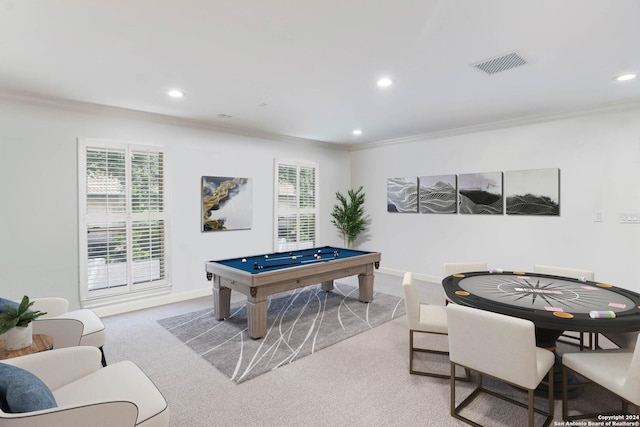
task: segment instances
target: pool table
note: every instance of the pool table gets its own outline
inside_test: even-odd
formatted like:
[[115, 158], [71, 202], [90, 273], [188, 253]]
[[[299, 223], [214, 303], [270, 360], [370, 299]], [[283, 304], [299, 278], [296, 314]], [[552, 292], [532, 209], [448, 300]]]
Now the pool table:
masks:
[[328, 246], [299, 250], [273, 253], [221, 260], [209, 261], [205, 263], [207, 279], [213, 282], [214, 310], [219, 320], [227, 318], [230, 313], [230, 303], [231, 289], [247, 296], [248, 335], [255, 340], [266, 336], [268, 299], [270, 295], [320, 283], [323, 291], [332, 291], [334, 279], [358, 275], [359, 283], [359, 300], [365, 302], [373, 301], [374, 268], [378, 268], [381, 258], [381, 253], [355, 250]]

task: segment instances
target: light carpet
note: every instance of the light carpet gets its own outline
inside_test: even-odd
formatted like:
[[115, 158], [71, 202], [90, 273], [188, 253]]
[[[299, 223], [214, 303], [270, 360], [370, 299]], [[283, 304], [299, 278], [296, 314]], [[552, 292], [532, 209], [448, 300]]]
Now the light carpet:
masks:
[[213, 309], [205, 309], [159, 320], [160, 324], [236, 383], [240, 383], [304, 357], [336, 343], [366, 331], [405, 314], [404, 304], [402, 298], [375, 292], [373, 302], [365, 303], [358, 301], [358, 287], [336, 282], [332, 292], [323, 292], [318, 284], [296, 290], [283, 296], [276, 296], [270, 299], [268, 308], [267, 333], [264, 338], [255, 340], [248, 337], [246, 302], [233, 304], [230, 317], [224, 321], [217, 320]]

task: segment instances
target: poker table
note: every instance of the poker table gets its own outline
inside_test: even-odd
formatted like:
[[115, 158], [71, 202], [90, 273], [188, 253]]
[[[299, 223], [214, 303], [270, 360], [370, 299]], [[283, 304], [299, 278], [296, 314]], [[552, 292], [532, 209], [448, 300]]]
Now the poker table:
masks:
[[[627, 332], [640, 330], [640, 294], [606, 283], [542, 274], [523, 272], [482, 271], [457, 274], [446, 277], [442, 282], [446, 295], [452, 302], [480, 309], [530, 320], [535, 324], [536, 345], [554, 352], [556, 358], [554, 372], [554, 394], [557, 399], [561, 398], [563, 389], [561, 359], [556, 352], [556, 340], [565, 331], [604, 333], [609, 332]], [[571, 374], [569, 380], [568, 398], [578, 397], [583, 391], [582, 387], [575, 386], [579, 381]], [[541, 383], [534, 393], [547, 397], [547, 388]]]
[[231, 289], [247, 296], [248, 335], [255, 340], [266, 336], [268, 297], [273, 294], [320, 283], [323, 291], [332, 291], [334, 279], [358, 275], [359, 284], [359, 301], [368, 302], [373, 300], [374, 269], [379, 267], [381, 256], [380, 252], [370, 252], [327, 246], [309, 249], [265, 254], [205, 262], [207, 279], [213, 282], [214, 310], [219, 321], [230, 316], [230, 303]]
[[526, 319], [533, 321], [536, 327], [536, 337], [538, 346], [546, 348], [555, 348], [555, 340], [565, 331], [594, 332], [627, 332], [640, 330], [640, 294], [610, 284], [557, 276], [524, 272], [506, 272], [483, 271], [458, 274], [446, 277], [442, 282], [447, 297], [455, 303]]

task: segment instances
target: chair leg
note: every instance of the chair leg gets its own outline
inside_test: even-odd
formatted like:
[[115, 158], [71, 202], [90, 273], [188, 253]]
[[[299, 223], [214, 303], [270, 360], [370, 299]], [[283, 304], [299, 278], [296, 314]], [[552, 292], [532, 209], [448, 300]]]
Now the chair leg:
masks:
[[99, 347], [99, 348], [101, 352], [101, 363], [103, 367], [106, 367], [107, 365], [106, 359], [103, 347]]
[[[485, 393], [528, 410], [528, 425], [531, 427], [535, 426], [535, 413], [545, 416], [544, 427], [550, 426], [553, 420], [554, 409], [553, 378], [553, 366], [548, 373], [549, 389], [548, 401], [549, 405], [549, 410], [545, 413], [541, 408], [535, 408], [534, 402], [535, 400], [534, 390], [524, 389], [528, 392], [526, 405], [520, 398], [514, 399], [509, 396], [490, 389], [483, 388], [483, 379], [484, 375], [481, 371], [476, 371], [476, 384], [472, 392], [467, 396], [456, 406], [455, 389], [456, 380], [452, 377], [450, 380], [450, 412], [452, 416], [474, 426], [481, 427], [481, 425], [470, 419], [463, 416], [460, 412], [480, 394]], [[454, 362], [451, 362], [451, 374], [454, 375], [456, 365]]]
[[411, 375], [413, 372], [413, 332], [411, 329], [409, 332], [409, 350], [410, 370]]
[[[413, 366], [414, 354], [415, 351], [434, 354], [445, 355], [449, 355], [448, 351], [433, 350], [420, 348], [414, 348], [414, 339], [413, 335], [415, 331], [409, 329], [409, 350], [410, 370], [410, 374], [420, 375], [446, 379], [450, 376], [446, 374], [441, 374], [429, 372], [421, 371], [414, 370]], [[454, 377], [455, 379], [463, 381], [470, 381], [471, 377], [469, 368], [465, 368], [465, 376]]]
[[528, 390], [528, 423], [529, 427], [534, 427], [534, 410], [533, 412], [534, 404], [534, 397], [533, 390]]
[[[615, 410], [606, 412], [592, 413], [585, 413], [568, 416], [568, 378], [570, 372], [576, 372], [563, 365], [563, 387], [562, 408], [563, 406], [562, 415], [562, 419], [565, 421], [569, 421], [580, 420], [590, 418], [595, 418], [601, 415], [619, 415], [621, 410]], [[574, 387], [598, 386], [603, 387], [584, 376], [584, 381], [571, 384]], [[607, 389], [611, 393], [621, 399], [622, 405], [622, 414], [629, 414], [628, 407], [629, 402], [622, 397], [614, 393]], [[638, 413], [638, 406], [635, 405], [635, 413]]]
[[548, 423], [550, 424], [553, 418], [555, 410], [554, 382], [554, 366], [549, 371], [547, 379], [548, 379], [548, 394], [549, 392], [548, 401], [549, 405], [548, 414]]
[[450, 414], [451, 416], [455, 416], [455, 363], [451, 362], [450, 363]]
[[567, 421], [568, 411], [568, 373], [567, 369], [564, 365], [562, 368], [562, 384], [563, 388], [562, 401], [562, 419]]

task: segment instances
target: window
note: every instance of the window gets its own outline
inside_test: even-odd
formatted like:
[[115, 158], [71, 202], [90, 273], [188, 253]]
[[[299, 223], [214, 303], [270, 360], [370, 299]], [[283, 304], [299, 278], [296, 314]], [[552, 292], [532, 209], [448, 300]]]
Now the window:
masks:
[[317, 165], [310, 163], [276, 161], [276, 181], [275, 185], [277, 189], [275, 202], [276, 210], [276, 228], [274, 248], [277, 252], [316, 247], [318, 209], [316, 197], [317, 193]]
[[83, 303], [98, 298], [144, 291], [156, 291], [168, 287], [166, 244], [165, 181], [165, 155], [161, 147], [141, 146], [93, 140], [79, 142], [80, 270], [81, 295]]

